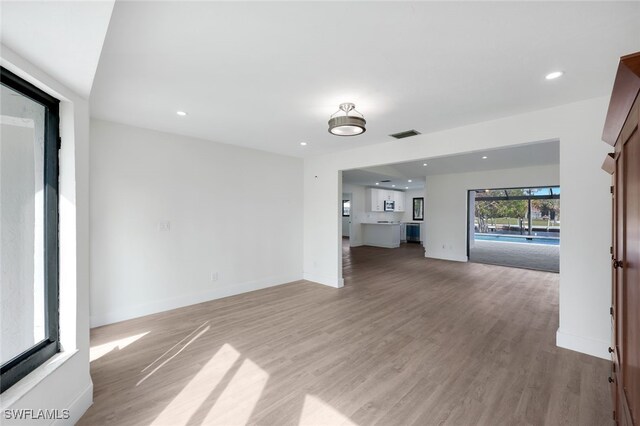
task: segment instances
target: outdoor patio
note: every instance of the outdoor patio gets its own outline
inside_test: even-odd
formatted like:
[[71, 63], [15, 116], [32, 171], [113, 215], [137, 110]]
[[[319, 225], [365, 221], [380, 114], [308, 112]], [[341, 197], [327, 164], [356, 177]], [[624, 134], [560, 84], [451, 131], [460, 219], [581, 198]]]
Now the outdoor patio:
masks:
[[472, 262], [483, 263], [514, 267], [547, 271], [554, 272], [559, 272], [559, 268], [560, 246], [556, 245], [486, 241], [476, 240], [473, 245], [469, 250], [469, 260]]

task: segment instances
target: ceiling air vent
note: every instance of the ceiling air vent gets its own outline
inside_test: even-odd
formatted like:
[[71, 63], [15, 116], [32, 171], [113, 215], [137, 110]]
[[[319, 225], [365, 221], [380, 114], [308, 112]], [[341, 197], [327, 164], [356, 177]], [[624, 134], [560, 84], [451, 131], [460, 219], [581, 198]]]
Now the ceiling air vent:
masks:
[[384, 183], [388, 183], [392, 181], [388, 179], [386, 180], [382, 180], [379, 182]]
[[389, 135], [390, 136], [394, 138], [399, 139], [415, 136], [421, 134], [421, 133], [417, 131], [412, 129], [407, 131], [397, 133]]

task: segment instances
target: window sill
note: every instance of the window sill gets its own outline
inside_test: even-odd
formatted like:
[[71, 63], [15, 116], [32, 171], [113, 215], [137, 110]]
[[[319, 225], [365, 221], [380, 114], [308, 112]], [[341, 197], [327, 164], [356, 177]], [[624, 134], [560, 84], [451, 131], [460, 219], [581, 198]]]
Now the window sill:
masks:
[[0, 409], [4, 410], [11, 407], [34, 388], [47, 377], [64, 364], [76, 354], [79, 350], [75, 350], [60, 352], [52, 357], [43, 364], [30, 373], [10, 388], [0, 395]]

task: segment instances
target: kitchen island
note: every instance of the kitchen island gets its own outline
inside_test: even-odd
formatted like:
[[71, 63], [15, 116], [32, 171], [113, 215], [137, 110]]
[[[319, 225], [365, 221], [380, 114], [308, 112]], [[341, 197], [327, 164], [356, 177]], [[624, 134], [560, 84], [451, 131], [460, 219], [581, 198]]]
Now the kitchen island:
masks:
[[398, 248], [400, 245], [400, 223], [396, 222], [375, 222], [373, 223], [362, 223], [362, 237], [363, 245], [386, 248]]

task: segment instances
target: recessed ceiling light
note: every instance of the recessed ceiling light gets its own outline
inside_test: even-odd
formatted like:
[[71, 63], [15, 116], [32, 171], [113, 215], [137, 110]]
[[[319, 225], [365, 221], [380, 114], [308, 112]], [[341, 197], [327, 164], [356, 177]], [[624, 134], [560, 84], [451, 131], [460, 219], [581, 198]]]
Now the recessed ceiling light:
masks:
[[375, 185], [379, 185], [379, 182], [376, 182]]
[[302, 146], [306, 146], [307, 144], [307, 142], [300, 142], [301, 147]]
[[413, 181], [410, 179], [409, 178], [408, 183], [411, 183]]
[[392, 185], [392, 187], [396, 187], [396, 185]]
[[554, 71], [556, 72], [552, 72], [546, 75], [545, 78], [547, 80], [551, 80], [556, 79], [562, 76], [565, 73], [562, 71]]
[[422, 165], [426, 167], [427, 165], [427, 163], [425, 163]]
[[176, 114], [180, 116], [186, 116], [187, 114], [187, 112], [181, 111], [177, 111]]
[[487, 159], [488, 157], [487, 156], [483, 156], [482, 159]]
[[405, 187], [405, 189], [409, 189], [409, 187]]

